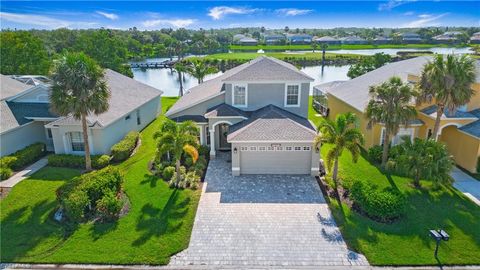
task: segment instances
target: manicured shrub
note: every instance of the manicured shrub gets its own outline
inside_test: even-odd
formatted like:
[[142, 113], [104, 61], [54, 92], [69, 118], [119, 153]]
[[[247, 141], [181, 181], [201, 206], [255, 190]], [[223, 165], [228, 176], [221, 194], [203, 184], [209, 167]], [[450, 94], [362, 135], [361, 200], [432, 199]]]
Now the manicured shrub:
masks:
[[350, 190], [350, 197], [356, 206], [370, 218], [383, 222], [389, 222], [399, 217], [404, 213], [406, 204], [406, 199], [400, 192], [387, 189], [381, 190], [377, 187], [369, 183], [365, 184], [361, 181], [357, 181], [352, 186]]
[[368, 156], [370, 160], [376, 163], [381, 163], [382, 159], [383, 149], [383, 147], [379, 145], [377, 145], [370, 147], [368, 150]]
[[[48, 156], [48, 165], [51, 166], [57, 167], [80, 168], [85, 168], [85, 157], [81, 155], [58, 154]], [[93, 169], [101, 169], [109, 165], [110, 159], [109, 155], [91, 155], [92, 164]]]
[[119, 142], [117, 144], [113, 145], [111, 149], [112, 159], [114, 162], [118, 162], [126, 160], [131, 154], [135, 148], [139, 137], [139, 132], [135, 131], [131, 131]]
[[35, 143], [28, 146], [8, 156], [4, 157], [0, 160], [2, 167], [7, 167], [13, 170], [19, 170], [36, 161], [40, 158], [45, 155], [46, 152], [44, 143]]
[[11, 169], [7, 167], [0, 167], [0, 180], [4, 180], [10, 178], [10, 177], [13, 173]]
[[111, 190], [105, 192], [104, 196], [99, 199], [96, 204], [98, 213], [102, 219], [107, 220], [111, 220], [117, 218], [119, 213], [121, 210], [123, 206], [123, 204], [122, 200], [118, 197], [116, 193]]
[[209, 156], [210, 148], [206, 145], [200, 145], [198, 148], [199, 156], [209, 157], [207, 156]]
[[169, 184], [170, 187], [174, 187], [183, 188], [184, 182], [183, 184], [185, 177], [186, 173], [186, 169], [184, 166], [180, 166], [180, 181], [181, 182], [177, 183], [177, 172], [175, 171], [170, 179]]
[[77, 222], [81, 221], [84, 217], [86, 208], [87, 210], [89, 203], [88, 196], [86, 192], [82, 190], [76, 190], [68, 194], [66, 198], [62, 199], [62, 205], [66, 213], [71, 220]]
[[164, 180], [171, 179], [175, 172], [175, 167], [171, 166], [168, 166], [164, 168], [163, 171], [162, 175]]
[[184, 182], [185, 182], [184, 187], [185, 188], [197, 189], [199, 185], [200, 180], [200, 176], [198, 175], [194, 172], [189, 172], [185, 175]]

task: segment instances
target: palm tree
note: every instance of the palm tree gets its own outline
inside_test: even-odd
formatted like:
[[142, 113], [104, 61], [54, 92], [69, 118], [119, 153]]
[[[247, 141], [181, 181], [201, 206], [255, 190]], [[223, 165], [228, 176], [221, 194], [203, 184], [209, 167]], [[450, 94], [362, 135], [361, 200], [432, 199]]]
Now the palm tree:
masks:
[[312, 45], [313, 53], [315, 53], [315, 51], [318, 46], [319, 45], [315, 42], [313, 42]]
[[322, 68], [325, 64], [325, 52], [328, 47], [328, 44], [324, 43], [321, 44], [322, 54]]
[[445, 145], [432, 139], [425, 139], [415, 138], [413, 143], [408, 139], [399, 145], [398, 154], [395, 155], [389, 163], [395, 169], [402, 173], [403, 173], [412, 178], [415, 187], [420, 187], [420, 179], [433, 180], [437, 186], [440, 183], [449, 183], [451, 179], [450, 177], [450, 173], [454, 165], [454, 162]]
[[399, 77], [391, 77], [389, 80], [379, 85], [371, 86], [369, 91], [371, 98], [366, 109], [366, 114], [369, 119], [367, 127], [371, 128], [375, 124], [382, 124], [385, 129], [383, 142], [382, 167], [384, 167], [387, 161], [390, 141], [393, 136], [398, 133], [400, 126], [408, 126], [409, 121], [413, 119], [416, 115], [416, 111], [415, 106], [411, 105], [410, 103], [415, 95], [414, 91], [408, 84], [404, 84]]
[[177, 62], [174, 66], [174, 70], [176, 71], [178, 75], [179, 85], [179, 95], [180, 97], [183, 96], [183, 90], [184, 92], [183, 83], [183, 73], [187, 72], [188, 67], [181, 62]]
[[199, 156], [197, 149], [198, 142], [197, 135], [199, 134], [199, 130], [193, 121], [186, 121], [181, 123], [177, 123], [169, 119], [165, 119], [162, 123], [159, 131], [154, 134], [154, 138], [158, 139], [158, 143], [157, 148], [159, 153], [163, 154], [167, 153], [172, 156], [175, 162], [177, 181], [176, 186], [181, 182], [180, 163], [182, 155], [185, 154], [189, 155], [195, 163]]
[[197, 78], [199, 84], [203, 83], [204, 79], [207, 75], [212, 74], [218, 72], [218, 69], [215, 67], [207, 65], [204, 61], [194, 61], [188, 66], [186, 71], [191, 75], [196, 78]]
[[434, 101], [436, 104], [436, 119], [432, 136], [435, 140], [439, 131], [440, 121], [442, 116], [447, 108], [447, 113], [451, 115], [455, 114], [456, 108], [469, 102], [474, 93], [470, 86], [475, 82], [476, 71], [475, 62], [471, 57], [465, 55], [460, 56], [448, 55], [444, 60], [444, 56], [437, 54], [434, 59], [425, 65], [422, 72], [420, 80], [417, 85], [420, 94], [416, 102], [421, 103]]
[[333, 144], [333, 147], [328, 152], [326, 158], [328, 170], [330, 170], [333, 164], [332, 178], [335, 184], [335, 188], [338, 198], [338, 184], [337, 179], [339, 163], [339, 158], [345, 149], [349, 151], [352, 155], [353, 162], [357, 162], [361, 150], [361, 146], [364, 142], [364, 138], [359, 129], [355, 128], [355, 124], [358, 120], [355, 114], [349, 112], [345, 114], [339, 114], [334, 121], [328, 120], [327, 119], [320, 123], [318, 127], [319, 132], [314, 141], [314, 148], [319, 149], [323, 143]]
[[52, 86], [50, 100], [52, 110], [60, 115], [66, 116], [71, 115], [77, 120], [81, 120], [85, 154], [86, 171], [91, 171], [91, 165], [90, 150], [88, 141], [87, 116], [93, 114], [97, 115], [107, 111], [109, 107], [110, 92], [104, 80], [104, 71], [95, 61], [87, 56], [83, 53], [67, 53], [60, 58], [55, 64], [54, 69], [51, 75], [52, 81]]

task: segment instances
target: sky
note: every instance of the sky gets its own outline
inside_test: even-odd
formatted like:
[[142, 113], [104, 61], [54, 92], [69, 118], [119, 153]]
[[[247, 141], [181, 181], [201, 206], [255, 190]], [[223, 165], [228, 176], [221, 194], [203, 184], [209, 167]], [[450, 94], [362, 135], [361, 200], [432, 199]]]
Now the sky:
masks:
[[133, 27], [144, 30], [151, 30], [165, 28], [180, 28], [199, 29], [245, 27], [258, 27], [263, 26], [269, 29], [276, 29], [288, 26], [292, 29], [297, 28], [320, 28], [324, 29], [338, 27], [386, 27], [390, 28], [440, 26], [480, 26], [480, 1], [448, 1], [436, 0], [432, 1], [412, 0], [360, 1], [257, 1], [116, 1], [97, 2], [93, 1], [2, 1], [0, 3], [0, 24], [2, 29], [54, 29], [64, 27], [73, 29], [98, 28], [127, 29]]

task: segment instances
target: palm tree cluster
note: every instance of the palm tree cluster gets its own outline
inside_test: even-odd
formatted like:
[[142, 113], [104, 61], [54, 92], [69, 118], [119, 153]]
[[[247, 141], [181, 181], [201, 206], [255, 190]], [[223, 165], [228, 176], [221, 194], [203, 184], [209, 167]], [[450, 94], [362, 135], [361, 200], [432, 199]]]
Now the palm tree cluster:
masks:
[[207, 75], [217, 73], [218, 69], [216, 67], [208, 65], [204, 61], [198, 60], [200, 61], [194, 61], [187, 63], [181, 61], [176, 63], [174, 66], [175, 71], [178, 73], [180, 85], [179, 94], [181, 96], [183, 96], [184, 89], [183, 88], [183, 78], [182, 74], [187, 73], [196, 78], [199, 84], [203, 83], [204, 79]]

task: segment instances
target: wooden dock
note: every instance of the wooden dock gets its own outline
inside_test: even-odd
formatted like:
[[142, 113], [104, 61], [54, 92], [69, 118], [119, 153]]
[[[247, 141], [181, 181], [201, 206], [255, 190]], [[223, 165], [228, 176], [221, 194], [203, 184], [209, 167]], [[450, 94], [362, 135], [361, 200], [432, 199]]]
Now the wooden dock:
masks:
[[135, 63], [130, 63], [130, 67], [133, 68], [171, 68], [178, 62], [174, 60], [173, 61], [167, 60], [164, 61], [158, 62], [153, 62]]

